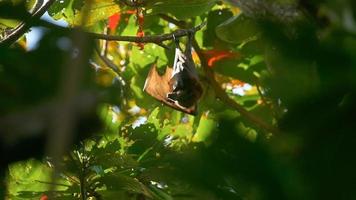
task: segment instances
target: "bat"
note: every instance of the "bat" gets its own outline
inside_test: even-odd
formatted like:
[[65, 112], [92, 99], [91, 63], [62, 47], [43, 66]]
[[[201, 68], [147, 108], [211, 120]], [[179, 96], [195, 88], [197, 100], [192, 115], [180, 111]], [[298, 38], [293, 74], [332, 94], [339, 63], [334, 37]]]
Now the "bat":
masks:
[[194, 34], [190, 33], [188, 36], [188, 39], [185, 51], [183, 52], [179, 44], [179, 40], [174, 37], [175, 42], [176, 46], [175, 51], [175, 57], [174, 62], [173, 69], [168, 67], [163, 75], [159, 75], [157, 71], [157, 67], [156, 63], [152, 66], [149, 72], [145, 82], [144, 91], [146, 92], [156, 99], [173, 108], [189, 114], [195, 115], [197, 112], [197, 103], [201, 96], [203, 92], [194, 64], [191, 53], [191, 40]]

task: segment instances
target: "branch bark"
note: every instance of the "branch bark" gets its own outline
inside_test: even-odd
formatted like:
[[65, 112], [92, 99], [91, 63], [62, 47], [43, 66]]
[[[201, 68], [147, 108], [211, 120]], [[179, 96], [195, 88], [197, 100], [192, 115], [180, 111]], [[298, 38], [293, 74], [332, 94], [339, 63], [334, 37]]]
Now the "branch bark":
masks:
[[[198, 31], [203, 28], [207, 24], [204, 22], [199, 25], [195, 27], [191, 28], [180, 29], [167, 34], [156, 35], [152, 35], [140, 37], [134, 36], [127, 36], [109, 35], [97, 33], [85, 32], [90, 38], [95, 39], [111, 41], [122, 41], [140, 43], [154, 43], [164, 48], [167, 48], [162, 42], [174, 39], [173, 38], [173, 34], [177, 38], [187, 36], [189, 33]], [[12, 30], [10, 34], [7, 35], [4, 39], [0, 41], [0, 46], [5, 45], [3, 46], [8, 46], [17, 41], [31, 26], [36, 25], [42, 26], [63, 31], [72, 31], [78, 28], [74, 28], [62, 27], [39, 19], [39, 17], [43, 15], [52, 4], [56, 0], [50, 0], [46, 3], [31, 15], [30, 19], [23, 22], [16, 28]]]
[[48, 9], [55, 1], [56, 0], [49, 0], [45, 3], [43, 5], [43, 1], [41, 0], [36, 2], [38, 3], [36, 4], [32, 14], [30, 18], [22, 22], [15, 28], [11, 30], [9, 34], [8, 34], [1, 40], [0, 41], [0, 46], [8, 46], [15, 42], [22, 36], [26, 33], [27, 30], [31, 27], [32, 21], [39, 19]]
[[164, 41], [171, 40], [173, 39], [173, 34], [176, 38], [180, 37], [187, 36], [189, 33], [198, 31], [203, 28], [206, 24], [206, 22], [203, 22], [203, 23], [195, 27], [188, 29], [180, 29], [175, 31], [171, 33], [158, 35], [153, 35], [141, 37], [131, 36], [126, 36], [108, 35], [96, 33], [88, 33], [88, 34], [91, 38], [104, 40], [115, 41], [123, 41], [141, 43], [154, 43], [158, 44]]

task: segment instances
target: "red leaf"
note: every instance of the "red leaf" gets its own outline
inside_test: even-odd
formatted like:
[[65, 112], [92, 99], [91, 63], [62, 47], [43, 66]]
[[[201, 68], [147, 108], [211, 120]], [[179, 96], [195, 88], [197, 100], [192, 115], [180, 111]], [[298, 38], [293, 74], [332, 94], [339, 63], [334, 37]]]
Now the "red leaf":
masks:
[[208, 51], [204, 51], [203, 53], [207, 59], [208, 61], [208, 65], [209, 67], [213, 67], [216, 62], [221, 60], [228, 59], [233, 59], [240, 58], [240, 54], [237, 52], [228, 51], [224, 50], [206, 50]]
[[121, 16], [120, 13], [117, 13], [109, 17], [109, 19], [108, 26], [111, 31], [114, 31], [118, 25], [120, 21]]
[[136, 14], [136, 10], [128, 10], [127, 9], [126, 14]]
[[135, 34], [139, 37], [143, 37], [145, 35], [143, 31], [142, 30], [138, 30], [137, 34]]
[[[144, 35], [145, 35], [143, 30], [144, 16], [142, 11], [143, 10], [138, 8], [136, 11], [136, 15], [137, 19], [136, 23], [138, 24], [138, 30], [136, 34], [139, 37], [144, 37]], [[137, 46], [141, 49], [139, 50], [143, 50], [144, 48], [144, 44], [142, 43], [137, 43]]]
[[137, 14], [137, 19], [139, 26], [141, 26], [142, 28], [144, 21], [144, 17], [142, 12], [141, 12]]
[[40, 197], [40, 200], [48, 200], [48, 196], [44, 194]]

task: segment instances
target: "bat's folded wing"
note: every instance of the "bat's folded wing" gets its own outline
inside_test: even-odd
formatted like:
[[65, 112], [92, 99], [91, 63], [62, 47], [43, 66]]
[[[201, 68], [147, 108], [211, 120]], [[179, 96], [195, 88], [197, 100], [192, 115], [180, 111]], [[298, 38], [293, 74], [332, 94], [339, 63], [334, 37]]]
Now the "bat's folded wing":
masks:
[[197, 108], [196, 104], [192, 105], [191, 107], [187, 108], [181, 106], [175, 102], [167, 98], [167, 94], [171, 93], [172, 89], [169, 83], [170, 80], [172, 76], [173, 69], [168, 67], [166, 69], [165, 73], [162, 75], [159, 74], [157, 70], [157, 66], [155, 63], [151, 68], [149, 72], [145, 82], [144, 88], [143, 90], [156, 99], [169, 106], [177, 110], [190, 114], [195, 115], [196, 113]]

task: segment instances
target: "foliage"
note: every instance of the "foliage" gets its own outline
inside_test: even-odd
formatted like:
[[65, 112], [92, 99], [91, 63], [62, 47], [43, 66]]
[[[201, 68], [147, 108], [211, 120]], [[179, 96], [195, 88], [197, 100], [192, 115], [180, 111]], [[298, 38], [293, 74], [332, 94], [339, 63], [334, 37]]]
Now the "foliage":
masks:
[[[0, 194], [8, 199], [44, 199], [48, 196], [57, 199], [255, 199], [355, 199], [356, 161], [353, 154], [355, 145], [356, 49], [356, 4], [350, 0], [340, 2], [291, 0], [286, 1], [212, 0], [122, 0], [62, 0], [54, 2], [47, 12], [55, 20], [65, 20], [69, 27], [50, 25], [41, 19], [27, 22], [46, 27], [37, 49], [26, 49], [27, 38], [23, 37], [10, 46], [0, 44], [0, 175], [4, 180], [7, 190], [0, 189]], [[157, 64], [160, 73], [174, 64], [174, 42], [169, 40], [144, 44], [124, 41], [109, 41], [99, 40], [89, 33], [141, 37], [159, 35], [196, 26], [207, 21], [206, 28], [195, 33], [193, 57], [205, 92], [198, 103], [198, 114], [193, 117], [161, 104], [142, 90], [150, 68]], [[24, 8], [30, 10], [34, 1], [12, 1], [0, 2], [0, 39], [6, 38], [23, 19]], [[75, 143], [57, 162], [47, 154], [53, 150], [50, 141], [67, 121], [71, 127], [70, 138]], [[60, 102], [70, 102], [69, 121], [57, 114], [66, 111]], [[8, 12], [9, 8], [18, 11], [19, 15]]]

